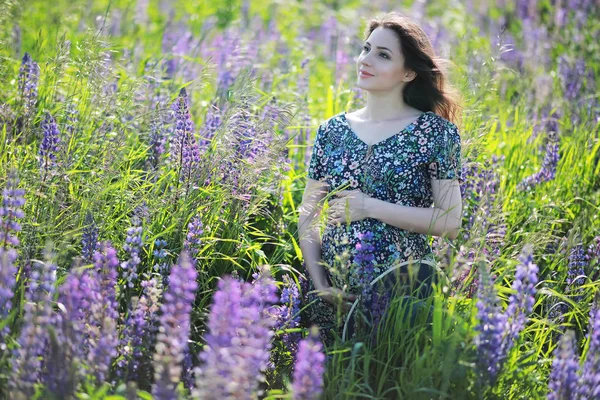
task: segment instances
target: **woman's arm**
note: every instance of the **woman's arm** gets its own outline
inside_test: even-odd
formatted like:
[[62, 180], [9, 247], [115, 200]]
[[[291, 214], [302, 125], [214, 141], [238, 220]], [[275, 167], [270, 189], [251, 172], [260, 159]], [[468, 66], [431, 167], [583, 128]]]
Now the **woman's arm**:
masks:
[[453, 240], [457, 238], [462, 222], [462, 203], [460, 189], [457, 179], [447, 179], [443, 180], [431, 179], [434, 208], [410, 207], [384, 201], [370, 197], [365, 198], [365, 210], [367, 217], [374, 218], [393, 226], [413, 232], [438, 236], [446, 236]]
[[321, 239], [318, 221], [323, 204], [321, 202], [327, 194], [327, 184], [320, 181], [308, 178], [303, 196], [302, 203], [299, 209], [298, 234], [299, 238], [299, 243], [307, 270], [314, 285], [315, 289], [320, 290], [330, 286], [327, 280], [323, 266], [320, 265], [321, 259]]

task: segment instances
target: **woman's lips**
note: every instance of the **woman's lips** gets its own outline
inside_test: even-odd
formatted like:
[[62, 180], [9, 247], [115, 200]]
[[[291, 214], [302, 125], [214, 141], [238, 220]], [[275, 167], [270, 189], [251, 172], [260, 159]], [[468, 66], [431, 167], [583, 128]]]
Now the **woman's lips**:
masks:
[[365, 78], [372, 77], [373, 75], [368, 74], [363, 71], [359, 71], [359, 76]]

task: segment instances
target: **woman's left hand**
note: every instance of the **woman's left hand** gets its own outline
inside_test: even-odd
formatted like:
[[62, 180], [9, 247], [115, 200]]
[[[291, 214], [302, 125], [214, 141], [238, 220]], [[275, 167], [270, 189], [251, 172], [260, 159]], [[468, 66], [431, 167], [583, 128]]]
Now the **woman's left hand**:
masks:
[[359, 221], [368, 218], [367, 208], [367, 199], [371, 197], [357, 189], [353, 190], [344, 190], [335, 194], [336, 198], [329, 201], [328, 219], [328, 223], [336, 223]]

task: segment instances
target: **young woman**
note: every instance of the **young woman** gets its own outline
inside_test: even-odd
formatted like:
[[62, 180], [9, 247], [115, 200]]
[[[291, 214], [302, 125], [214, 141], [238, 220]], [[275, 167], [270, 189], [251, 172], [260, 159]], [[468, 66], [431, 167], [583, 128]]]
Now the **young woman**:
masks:
[[[435, 269], [430, 266], [433, 256], [429, 241], [430, 235], [456, 238], [461, 225], [462, 206], [459, 182], [461, 178], [460, 155], [460, 136], [456, 124], [460, 109], [455, 92], [450, 90], [427, 36], [415, 22], [399, 14], [391, 13], [369, 21], [362, 50], [357, 61], [357, 86], [366, 92], [366, 107], [352, 112], [341, 112], [319, 125], [308, 170], [308, 176], [299, 216], [300, 245], [309, 277], [309, 320], [321, 328], [322, 337], [328, 347], [334, 342], [333, 327], [341, 336], [340, 314], [347, 313], [351, 304], [357, 297], [360, 272], [345, 271], [350, 278], [345, 281], [332, 272], [338, 256], [346, 253], [342, 268], [356, 268], [357, 245], [367, 234], [373, 247], [374, 276], [378, 276], [397, 263], [406, 261], [419, 266], [418, 280], [434, 279]], [[322, 238], [317, 220], [327, 195], [329, 205], [327, 223]], [[428, 259], [430, 263], [418, 263]]]

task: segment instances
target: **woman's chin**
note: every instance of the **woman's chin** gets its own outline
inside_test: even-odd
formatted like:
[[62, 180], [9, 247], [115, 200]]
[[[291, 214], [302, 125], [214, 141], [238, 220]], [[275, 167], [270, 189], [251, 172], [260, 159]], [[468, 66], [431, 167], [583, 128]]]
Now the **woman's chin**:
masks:
[[360, 80], [358, 80], [356, 86], [358, 88], [364, 90], [369, 90], [370, 86], [369, 85], [365, 85], [363, 81], [362, 83]]

